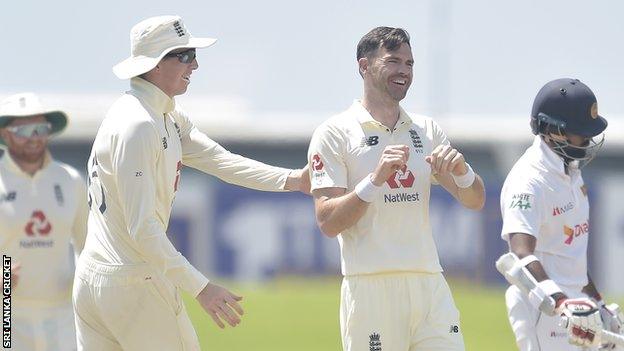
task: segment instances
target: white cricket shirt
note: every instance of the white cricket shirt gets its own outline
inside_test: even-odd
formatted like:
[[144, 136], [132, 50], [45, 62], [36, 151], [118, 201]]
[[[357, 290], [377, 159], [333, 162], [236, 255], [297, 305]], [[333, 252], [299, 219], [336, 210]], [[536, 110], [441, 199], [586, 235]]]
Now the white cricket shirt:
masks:
[[17, 304], [47, 307], [64, 304], [71, 302], [71, 293], [74, 271], [69, 243], [73, 244], [76, 257], [84, 246], [87, 220], [86, 187], [78, 172], [69, 166], [53, 160], [46, 151], [43, 167], [32, 176], [22, 171], [6, 150], [0, 159], [0, 246], [2, 254], [10, 256], [14, 265], [20, 262], [19, 281], [11, 293]]
[[400, 271], [408, 271], [433, 273], [442, 271], [432, 234], [429, 219], [429, 199], [432, 180], [431, 168], [425, 159], [437, 145], [449, 143], [444, 133], [431, 118], [407, 114], [402, 108], [397, 124], [393, 130], [376, 121], [357, 99], [348, 110], [329, 119], [317, 128], [312, 138], [308, 153], [310, 168], [312, 190], [331, 187], [345, 188], [350, 193], [360, 181], [374, 171], [386, 146], [401, 144], [409, 146], [410, 154], [407, 167], [397, 172], [384, 183], [378, 196], [355, 225], [345, 230], [338, 236], [341, 252], [341, 266], [343, 275], [353, 275]]
[[590, 230], [589, 221], [589, 205], [583, 179], [580, 171], [572, 165], [569, 169], [569, 175], [565, 173], [563, 159], [552, 151], [540, 136], [536, 136], [533, 143], [516, 163], [508, 175], [502, 188], [500, 204], [503, 221], [502, 238], [509, 241], [509, 233], [524, 233], [536, 237], [535, 256], [539, 259], [549, 277], [560, 285], [581, 287], [587, 285], [587, 247]]
[[167, 238], [166, 233], [173, 201], [180, 184], [180, 170], [184, 164], [234, 184], [265, 191], [282, 191], [290, 170], [269, 166], [229, 152], [198, 130], [184, 113], [175, 108], [175, 102], [154, 85], [140, 78], [131, 78], [131, 90], [116, 101], [109, 110], [96, 136], [88, 163], [90, 210], [87, 241], [84, 256], [108, 264], [150, 263], [176, 286], [196, 296], [208, 282], [207, 278], [190, 264], [175, 248]]

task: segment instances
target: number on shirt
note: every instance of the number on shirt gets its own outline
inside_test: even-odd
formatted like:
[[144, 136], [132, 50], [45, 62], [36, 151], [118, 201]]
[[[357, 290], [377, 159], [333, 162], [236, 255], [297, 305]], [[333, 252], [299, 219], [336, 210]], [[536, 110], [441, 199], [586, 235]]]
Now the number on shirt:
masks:
[[102, 215], [106, 209], [106, 201], [104, 192], [100, 181], [98, 172], [99, 170], [99, 164], [96, 157], [95, 153], [89, 163], [88, 170], [88, 202], [89, 208], [93, 208], [92, 206], [94, 202], [100, 204], [98, 208]]

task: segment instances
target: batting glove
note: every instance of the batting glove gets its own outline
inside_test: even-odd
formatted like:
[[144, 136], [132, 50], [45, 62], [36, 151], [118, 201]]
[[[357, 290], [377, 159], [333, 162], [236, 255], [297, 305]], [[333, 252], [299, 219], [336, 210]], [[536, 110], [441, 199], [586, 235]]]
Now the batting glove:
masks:
[[574, 345], [581, 346], [595, 347], [600, 345], [600, 334], [602, 330], [602, 322], [600, 318], [600, 313], [595, 303], [587, 298], [580, 298], [576, 299], [566, 299], [559, 308], [563, 316], [562, 324], [567, 330], [569, 343]]

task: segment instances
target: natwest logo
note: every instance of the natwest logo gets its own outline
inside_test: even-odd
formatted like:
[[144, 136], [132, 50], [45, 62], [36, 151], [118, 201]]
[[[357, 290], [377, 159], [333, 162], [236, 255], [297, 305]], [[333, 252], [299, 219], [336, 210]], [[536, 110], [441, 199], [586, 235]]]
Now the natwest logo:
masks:
[[324, 165], [320, 158], [321, 157], [317, 154], [315, 154], [312, 159], [312, 166], [313, 170], [317, 171], [321, 171], [323, 169]]
[[563, 226], [564, 234], [567, 237], [565, 241], [564, 240], [565, 244], [570, 245], [575, 237], [577, 237], [583, 234], [588, 234], [589, 232], [589, 224], [587, 220], [585, 223], [575, 225], [573, 228], [569, 227], [565, 225]]
[[33, 236], [36, 234], [43, 236], [45, 236], [49, 234], [52, 228], [51, 224], [47, 219], [44, 213], [40, 210], [34, 210], [29, 221], [25, 227], [25, 233], [29, 236]]
[[415, 177], [411, 171], [407, 169], [407, 165], [404, 165], [401, 169], [396, 171], [395, 174], [391, 175], [386, 181], [390, 188], [395, 189], [402, 187], [405, 188], [412, 188], [415, 178]]

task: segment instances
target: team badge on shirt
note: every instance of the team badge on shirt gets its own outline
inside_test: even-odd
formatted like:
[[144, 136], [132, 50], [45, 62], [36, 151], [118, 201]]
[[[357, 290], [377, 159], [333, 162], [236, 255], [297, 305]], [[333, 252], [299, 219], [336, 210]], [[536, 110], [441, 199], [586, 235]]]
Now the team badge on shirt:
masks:
[[509, 207], [510, 209], [514, 209], [516, 208], [522, 210], [527, 210], [532, 208], [533, 202], [533, 194], [525, 193], [518, 193], [520, 194], [515, 194], [512, 196], [512, 200], [510, 205]]
[[380, 334], [376, 333], [372, 333], [369, 337], [369, 347], [370, 351], [382, 351]]
[[415, 149], [414, 152], [417, 153], [423, 153], [423, 145], [421, 139], [415, 129], [410, 129], [409, 131], [411, 140], [413, 145]]
[[61, 188], [59, 184], [55, 184], [54, 186], [54, 190], [55, 196], [57, 203], [59, 206], [63, 206], [64, 202], [64, 196]]

